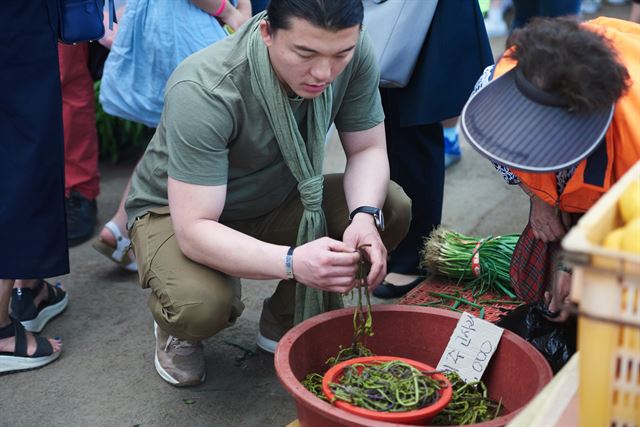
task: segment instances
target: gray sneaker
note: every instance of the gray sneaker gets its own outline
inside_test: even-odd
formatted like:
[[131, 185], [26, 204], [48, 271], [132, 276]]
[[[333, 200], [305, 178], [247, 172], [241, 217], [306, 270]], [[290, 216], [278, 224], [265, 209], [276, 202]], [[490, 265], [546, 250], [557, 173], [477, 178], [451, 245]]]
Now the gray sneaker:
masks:
[[156, 345], [154, 362], [157, 372], [164, 380], [170, 384], [178, 387], [198, 385], [204, 382], [206, 375], [202, 341], [195, 341], [181, 340], [166, 333], [154, 322], [154, 333], [156, 340]]
[[293, 316], [288, 314], [274, 315], [269, 305], [269, 300], [268, 298], [263, 301], [263, 307], [259, 323], [259, 331], [257, 339], [257, 346], [264, 351], [271, 353], [275, 353], [277, 345], [280, 339], [293, 325]]

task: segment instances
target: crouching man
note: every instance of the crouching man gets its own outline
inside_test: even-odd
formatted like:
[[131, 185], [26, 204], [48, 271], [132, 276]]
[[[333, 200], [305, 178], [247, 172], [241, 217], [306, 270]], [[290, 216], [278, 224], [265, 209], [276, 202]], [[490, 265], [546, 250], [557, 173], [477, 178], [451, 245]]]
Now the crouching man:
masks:
[[[177, 69], [166, 86], [164, 111], [156, 133], [135, 172], [126, 208], [142, 287], [152, 289], [149, 304], [154, 319], [156, 339], [155, 366], [162, 378], [177, 387], [202, 383], [206, 374], [201, 341], [231, 325], [243, 310], [237, 278], [282, 279], [273, 295], [264, 302], [257, 345], [273, 352], [279, 339], [294, 322], [342, 305], [340, 295], [354, 287], [359, 254], [357, 250], [362, 244], [372, 265], [367, 283], [379, 284], [385, 276], [387, 248], [392, 249], [406, 233], [410, 220], [410, 201], [398, 186], [390, 182], [381, 104], [378, 89], [379, 72], [368, 40], [361, 30], [363, 11], [361, 0], [272, 0], [267, 10], [246, 23], [236, 34], [187, 58]], [[348, 162], [344, 174], [322, 175], [325, 136], [332, 121], [336, 123]]]

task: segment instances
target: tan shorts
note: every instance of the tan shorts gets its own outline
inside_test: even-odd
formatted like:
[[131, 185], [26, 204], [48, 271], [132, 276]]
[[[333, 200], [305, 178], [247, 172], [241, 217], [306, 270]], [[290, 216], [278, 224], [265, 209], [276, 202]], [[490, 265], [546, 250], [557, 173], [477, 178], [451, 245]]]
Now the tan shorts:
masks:
[[[179, 339], [202, 340], [233, 324], [243, 311], [239, 280], [191, 260], [181, 253], [175, 237], [168, 208], [153, 210], [135, 220], [130, 233], [137, 260], [140, 283], [143, 288], [152, 288], [148, 306], [160, 328]], [[228, 226], [263, 241], [283, 245], [295, 245], [297, 236], [298, 225], [304, 209], [296, 189], [279, 208], [264, 216], [248, 220], [223, 222]], [[387, 199], [383, 208], [386, 226], [381, 238], [389, 250], [397, 246], [408, 230], [411, 218], [411, 201], [397, 184], [390, 182]], [[325, 175], [323, 204], [329, 236], [341, 240], [343, 232], [348, 225], [348, 209], [342, 185], [343, 174]], [[292, 314], [295, 297], [294, 282], [282, 280], [273, 296], [269, 298], [270, 312], [280, 318], [289, 318]]]

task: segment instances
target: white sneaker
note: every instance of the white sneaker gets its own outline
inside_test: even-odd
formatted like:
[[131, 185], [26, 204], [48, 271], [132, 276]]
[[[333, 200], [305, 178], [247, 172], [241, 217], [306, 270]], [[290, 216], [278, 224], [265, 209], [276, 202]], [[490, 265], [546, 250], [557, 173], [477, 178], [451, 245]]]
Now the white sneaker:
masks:
[[265, 351], [274, 354], [277, 347], [278, 342], [283, 335], [293, 326], [293, 316], [274, 315], [271, 310], [269, 303], [269, 297], [263, 301], [263, 308], [259, 323], [259, 331], [256, 344], [259, 348]]
[[278, 343], [279, 342], [265, 337], [259, 331], [256, 343], [258, 347], [266, 352], [273, 354], [275, 353]]

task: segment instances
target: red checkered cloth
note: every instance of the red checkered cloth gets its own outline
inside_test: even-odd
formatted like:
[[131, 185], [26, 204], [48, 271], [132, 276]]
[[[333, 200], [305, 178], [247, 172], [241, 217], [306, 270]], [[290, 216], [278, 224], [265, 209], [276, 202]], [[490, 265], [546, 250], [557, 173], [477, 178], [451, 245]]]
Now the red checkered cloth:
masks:
[[514, 290], [519, 299], [529, 303], [543, 301], [545, 289], [551, 290], [553, 281], [554, 267], [554, 262], [559, 254], [560, 248], [559, 242], [546, 243], [536, 238], [533, 233], [530, 223], [528, 223], [515, 247], [511, 262], [510, 269], [511, 283]]

